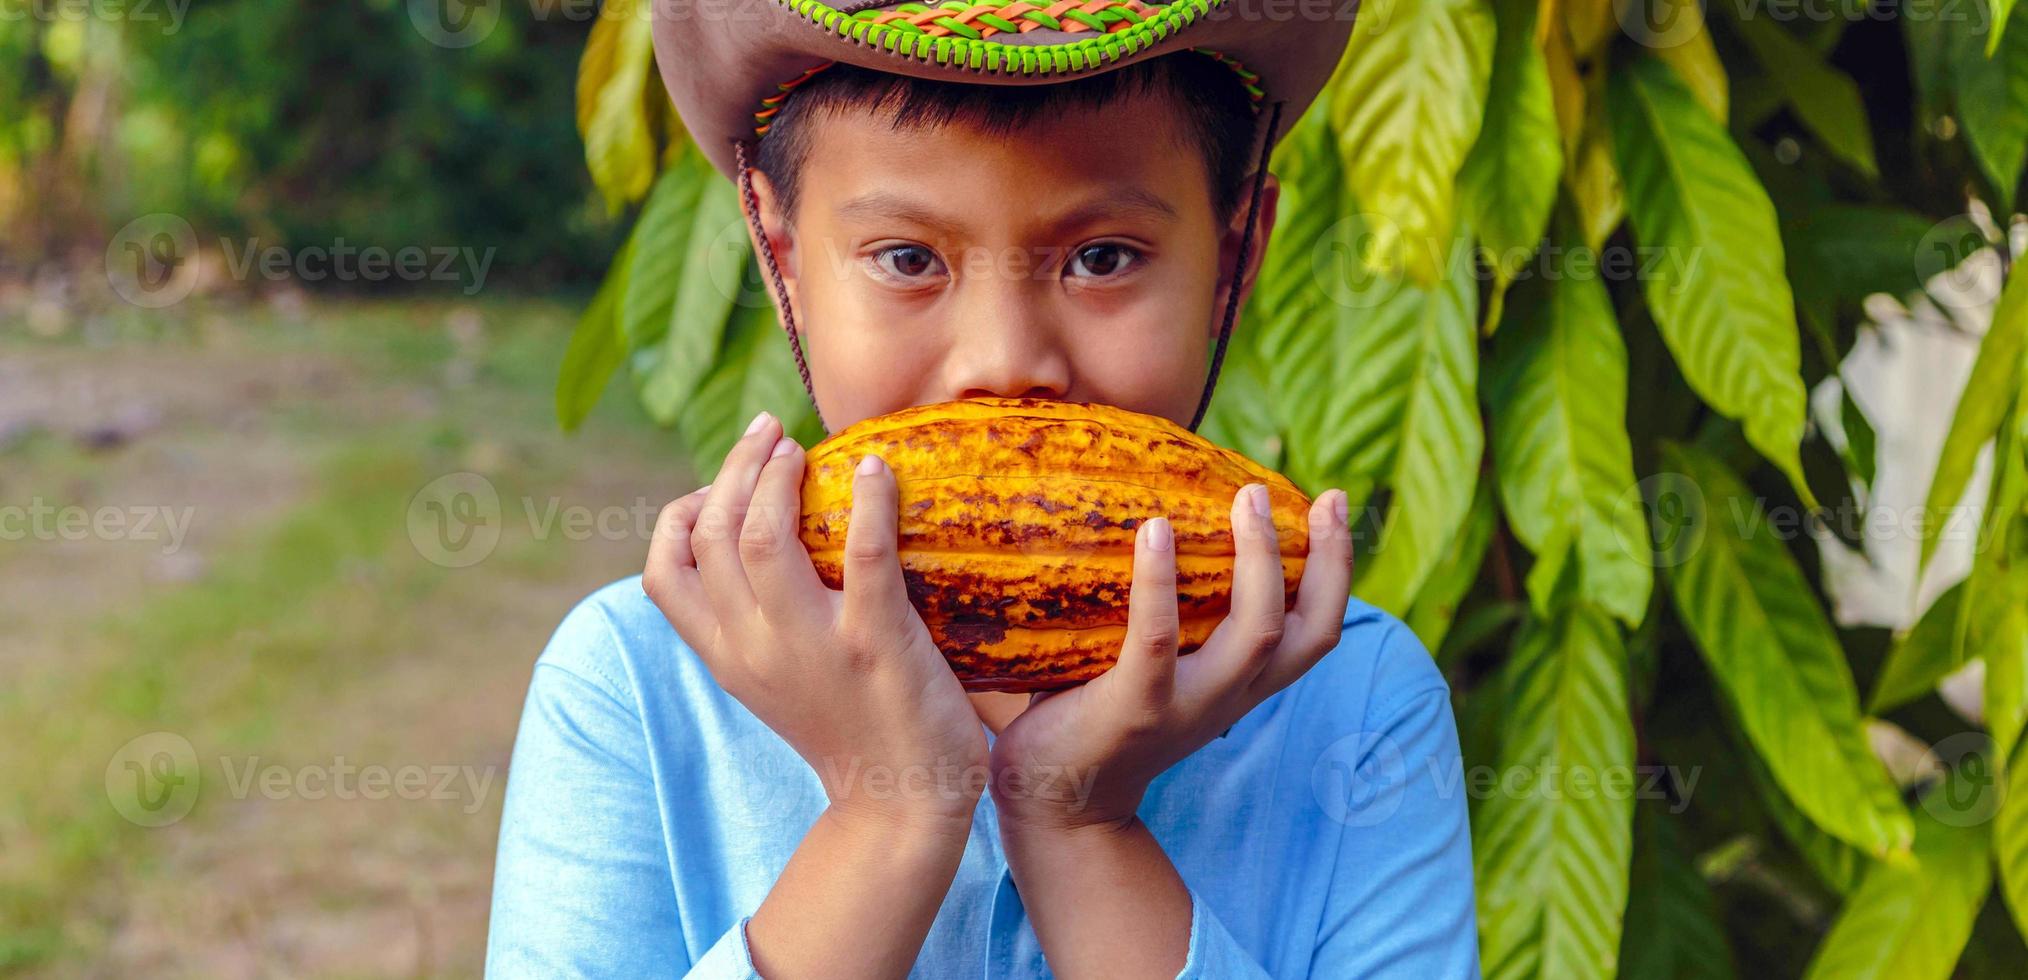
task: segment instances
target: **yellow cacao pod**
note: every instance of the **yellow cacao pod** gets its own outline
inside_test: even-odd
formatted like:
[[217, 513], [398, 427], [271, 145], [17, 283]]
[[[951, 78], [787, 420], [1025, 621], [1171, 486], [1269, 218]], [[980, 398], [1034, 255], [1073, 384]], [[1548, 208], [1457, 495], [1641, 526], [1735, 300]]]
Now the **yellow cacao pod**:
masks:
[[802, 492], [800, 535], [823, 582], [840, 589], [855, 467], [865, 454], [879, 454], [896, 474], [899, 499], [899, 553], [909, 598], [967, 690], [1030, 691], [1063, 687], [1100, 676], [1116, 659], [1125, 638], [1136, 526], [1160, 515], [1173, 524], [1181, 652], [1198, 649], [1229, 611], [1234, 553], [1230, 514], [1234, 494], [1251, 481], [1267, 486], [1282, 560], [1285, 602], [1293, 602], [1308, 551], [1308, 498], [1285, 477], [1165, 419], [1110, 406], [1024, 398], [978, 398], [921, 406], [857, 422], [810, 449]]

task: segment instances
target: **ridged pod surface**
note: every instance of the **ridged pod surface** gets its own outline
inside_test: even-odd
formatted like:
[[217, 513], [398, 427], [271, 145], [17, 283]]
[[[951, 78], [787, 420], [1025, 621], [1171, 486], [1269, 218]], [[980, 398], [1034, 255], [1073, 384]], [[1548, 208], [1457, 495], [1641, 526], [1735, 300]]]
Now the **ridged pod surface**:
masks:
[[895, 472], [899, 497], [899, 554], [910, 600], [967, 690], [1031, 691], [1061, 687], [1093, 679], [1114, 663], [1125, 637], [1136, 527], [1147, 518], [1169, 517], [1174, 531], [1181, 652], [1198, 649], [1229, 610], [1234, 553], [1229, 510], [1241, 486], [1255, 481], [1267, 486], [1282, 559], [1286, 602], [1293, 602], [1307, 553], [1309, 498], [1285, 477], [1167, 420], [1111, 406], [1024, 398], [976, 398], [916, 407], [854, 423], [810, 449], [802, 492], [801, 537], [823, 582], [840, 589], [855, 467], [863, 456], [877, 453]]

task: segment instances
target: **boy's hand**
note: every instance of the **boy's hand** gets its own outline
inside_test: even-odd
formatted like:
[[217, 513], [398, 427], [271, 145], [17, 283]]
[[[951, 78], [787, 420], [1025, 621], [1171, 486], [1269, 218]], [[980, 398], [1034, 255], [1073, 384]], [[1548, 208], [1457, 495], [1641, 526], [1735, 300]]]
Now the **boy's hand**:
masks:
[[1253, 483], [1236, 494], [1231, 514], [1236, 550], [1231, 610], [1200, 649], [1180, 658], [1173, 533], [1165, 517], [1142, 522], [1137, 532], [1127, 640], [1117, 663], [1104, 674], [1077, 688], [1037, 695], [997, 738], [991, 753], [993, 795], [1004, 824], [1039, 830], [1130, 825], [1147, 787], [1156, 776], [1217, 736], [1268, 696], [1292, 683], [1338, 643], [1349, 592], [1351, 549], [1343, 490], [1322, 495], [1310, 510], [1310, 548], [1295, 607], [1284, 610], [1284, 579], [1275, 533], [1269, 523], [1265, 488]]
[[842, 592], [824, 586], [798, 536], [805, 452], [764, 412], [728, 454], [714, 483], [668, 505], [660, 515], [643, 579], [644, 589], [724, 688], [794, 748], [822, 779], [834, 809], [905, 819], [969, 823], [981, 780], [971, 778], [986, 761], [986, 740], [978, 717], [905, 592], [897, 551], [898, 497], [892, 470], [872, 456], [856, 472]]

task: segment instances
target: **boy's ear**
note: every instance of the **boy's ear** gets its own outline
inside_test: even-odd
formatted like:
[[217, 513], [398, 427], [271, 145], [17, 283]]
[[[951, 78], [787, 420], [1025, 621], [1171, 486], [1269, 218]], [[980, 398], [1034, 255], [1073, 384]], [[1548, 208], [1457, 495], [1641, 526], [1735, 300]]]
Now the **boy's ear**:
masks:
[[[1279, 179], [1271, 172], [1266, 175], [1261, 192], [1260, 206], [1254, 222], [1254, 231], [1245, 267], [1241, 271], [1241, 302], [1243, 306], [1255, 283], [1267, 252], [1275, 223], [1279, 196]], [[1243, 198], [1236, 208], [1221, 238], [1220, 259], [1221, 278], [1219, 283], [1218, 300], [1220, 304], [1211, 327], [1214, 340], [1222, 322], [1228, 277], [1225, 273], [1236, 261], [1248, 218], [1249, 201]], [[1252, 178], [1250, 174], [1247, 185], [1250, 191]]]
[[[772, 249], [791, 303], [799, 307], [796, 270], [797, 264], [790, 224], [781, 210], [779, 196], [765, 173], [757, 169], [750, 169], [750, 177], [759, 216], [759, 224]], [[760, 242], [755, 233], [753, 220], [742, 217], [760, 271], [761, 283], [782, 322], [786, 323], [788, 311], [781, 309], [781, 297], [776, 293]]]

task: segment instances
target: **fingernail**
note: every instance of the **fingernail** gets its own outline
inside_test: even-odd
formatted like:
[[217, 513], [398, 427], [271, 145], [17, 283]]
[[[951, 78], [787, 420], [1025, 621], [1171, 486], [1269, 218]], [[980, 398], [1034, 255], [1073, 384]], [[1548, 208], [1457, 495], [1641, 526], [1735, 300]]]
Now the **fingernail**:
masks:
[[755, 416], [746, 430], [745, 435], [750, 436], [761, 430], [765, 422], [769, 417], [769, 413], [765, 409]]
[[778, 439], [770, 454], [770, 459], [785, 456], [792, 452], [796, 445], [793, 439], [783, 437]]
[[1170, 551], [1173, 546], [1173, 530], [1169, 521], [1161, 516], [1148, 520], [1147, 543], [1151, 549], [1157, 551]]
[[1269, 497], [1267, 489], [1263, 484], [1252, 484], [1247, 488], [1252, 498], [1252, 505], [1254, 510], [1260, 517], [1267, 518], [1271, 516]]
[[1336, 490], [1332, 506], [1333, 511], [1340, 525], [1349, 525], [1349, 495], [1341, 490]]
[[876, 473], [882, 468], [883, 462], [879, 456], [869, 454], [861, 459], [857, 467], [857, 473], [861, 475], [870, 475]]

